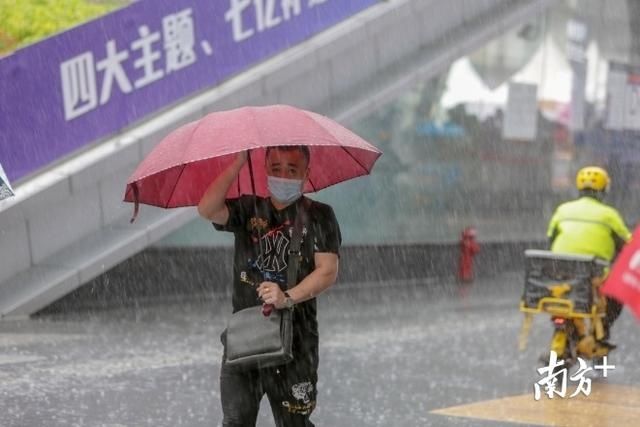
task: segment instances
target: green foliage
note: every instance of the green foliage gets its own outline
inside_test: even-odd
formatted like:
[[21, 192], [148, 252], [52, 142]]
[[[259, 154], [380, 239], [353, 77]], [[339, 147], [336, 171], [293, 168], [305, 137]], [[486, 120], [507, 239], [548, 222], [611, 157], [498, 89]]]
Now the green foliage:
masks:
[[106, 13], [129, 2], [131, 0], [109, 0], [105, 1], [71, 0], [0, 0], [0, 55], [6, 54], [15, 49], [37, 41]]

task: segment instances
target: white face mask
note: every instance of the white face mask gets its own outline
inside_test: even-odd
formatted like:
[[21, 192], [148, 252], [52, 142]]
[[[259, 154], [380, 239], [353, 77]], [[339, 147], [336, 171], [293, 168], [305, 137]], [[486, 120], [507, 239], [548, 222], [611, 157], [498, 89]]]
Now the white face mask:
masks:
[[302, 194], [302, 190], [303, 180], [290, 179], [271, 176], [267, 175], [267, 182], [268, 188], [272, 196], [279, 202], [283, 204], [289, 204], [297, 200]]

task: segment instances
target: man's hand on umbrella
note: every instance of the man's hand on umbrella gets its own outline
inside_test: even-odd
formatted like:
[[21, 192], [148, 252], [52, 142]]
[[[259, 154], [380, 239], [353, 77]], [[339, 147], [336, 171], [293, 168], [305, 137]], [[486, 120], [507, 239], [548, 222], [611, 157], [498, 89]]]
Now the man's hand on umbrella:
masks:
[[235, 160], [236, 164], [238, 167], [242, 167], [246, 162], [248, 157], [248, 151], [245, 150], [243, 151], [238, 152]]
[[281, 309], [285, 308], [285, 299], [284, 292], [280, 289], [279, 285], [273, 282], [265, 281], [260, 284], [257, 289], [259, 297], [262, 299], [264, 303], [274, 305], [276, 309]]

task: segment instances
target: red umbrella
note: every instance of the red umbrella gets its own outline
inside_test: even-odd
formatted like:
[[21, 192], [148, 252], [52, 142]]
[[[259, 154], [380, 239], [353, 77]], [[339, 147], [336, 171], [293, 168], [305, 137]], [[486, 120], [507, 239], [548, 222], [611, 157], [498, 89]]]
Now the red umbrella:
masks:
[[617, 258], [606, 281], [601, 290], [606, 295], [616, 299], [630, 308], [638, 320], [640, 320], [640, 227], [637, 227], [633, 234], [631, 241], [626, 244]]
[[[247, 107], [212, 113], [199, 120], [182, 126], [165, 137], [139, 165], [128, 180], [124, 201], [136, 203], [135, 217], [139, 203], [167, 208], [197, 205], [209, 185], [233, 160], [237, 152], [249, 150], [254, 165], [263, 165], [265, 161], [265, 147], [287, 145], [305, 145], [309, 147], [311, 156], [309, 178], [304, 187], [303, 192], [313, 192], [352, 178], [369, 174], [375, 162], [382, 153], [376, 148], [357, 135], [327, 117], [308, 111], [284, 105], [274, 105], [263, 107]], [[227, 198], [238, 197], [243, 194], [254, 194], [249, 169], [246, 164], [227, 194]], [[254, 167], [255, 195], [268, 196], [266, 173], [262, 167]]]

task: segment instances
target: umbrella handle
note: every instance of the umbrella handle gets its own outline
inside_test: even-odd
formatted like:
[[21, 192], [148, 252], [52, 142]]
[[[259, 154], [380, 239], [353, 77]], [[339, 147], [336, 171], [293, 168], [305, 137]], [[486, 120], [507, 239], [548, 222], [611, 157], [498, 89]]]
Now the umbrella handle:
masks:
[[262, 313], [265, 317], [269, 317], [271, 314], [274, 308], [274, 305], [270, 304], [263, 304], [262, 307]]
[[251, 187], [253, 195], [254, 195], [254, 201], [256, 196], [254, 177], [252, 164], [251, 155], [251, 151], [253, 150], [247, 150], [247, 161], [249, 170]]
[[[248, 150], [247, 157], [252, 191], [253, 193], [253, 200], [254, 214], [257, 218], [257, 207], [255, 186], [253, 170], [251, 158], [251, 150]], [[270, 316], [274, 308], [273, 304], [262, 304], [262, 314], [266, 317]], [[262, 258], [262, 250], [261, 241], [262, 237], [260, 232], [258, 228], [258, 249], [260, 257]]]

